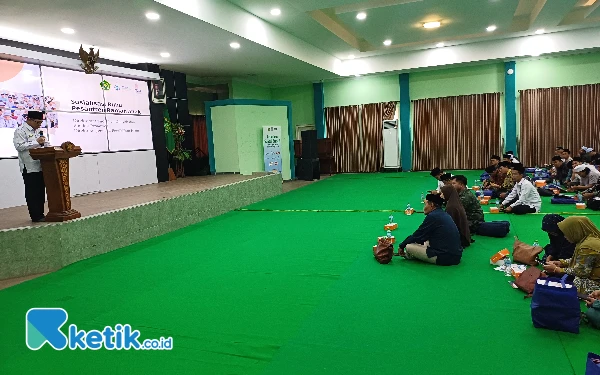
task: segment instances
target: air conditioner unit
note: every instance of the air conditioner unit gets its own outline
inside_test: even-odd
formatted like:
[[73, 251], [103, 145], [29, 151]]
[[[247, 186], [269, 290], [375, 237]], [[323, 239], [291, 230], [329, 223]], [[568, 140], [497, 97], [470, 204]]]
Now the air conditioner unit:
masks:
[[400, 160], [399, 137], [398, 120], [383, 120], [383, 136], [384, 168], [396, 169], [400, 169]]

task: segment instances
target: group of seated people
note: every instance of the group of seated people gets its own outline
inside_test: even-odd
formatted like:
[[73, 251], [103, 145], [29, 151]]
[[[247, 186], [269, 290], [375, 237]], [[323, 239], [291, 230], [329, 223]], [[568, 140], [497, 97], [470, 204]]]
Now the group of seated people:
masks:
[[590, 148], [586, 148], [586, 152], [583, 156], [571, 158], [569, 150], [562, 150], [557, 146], [556, 154], [552, 159], [551, 178], [547, 181], [566, 186], [568, 192], [581, 192], [584, 200], [588, 201], [600, 196], [600, 172], [596, 167], [600, 162], [600, 155]]
[[[467, 179], [464, 175], [453, 176], [436, 167], [430, 174], [439, 181], [437, 189], [430, 191], [425, 198], [424, 205], [425, 219], [416, 231], [399, 244], [398, 255], [410, 259], [414, 259], [443, 266], [458, 265], [461, 260], [463, 250], [473, 242], [472, 237], [485, 222], [483, 211], [479, 200], [468, 186]], [[545, 254], [542, 260], [545, 273], [554, 276], [568, 275], [578, 292], [588, 295], [587, 304], [600, 310], [600, 231], [587, 216], [573, 216], [566, 218], [556, 214], [548, 214], [543, 217], [541, 229], [548, 234], [549, 244], [544, 248]], [[502, 199], [500, 208], [506, 213], [520, 214], [537, 213], [541, 208], [541, 199], [538, 191], [526, 175], [524, 166], [510, 152], [502, 156], [504, 160], [494, 154], [491, 159], [491, 166], [487, 170], [491, 178], [484, 183], [485, 188], [493, 191], [495, 197]], [[557, 147], [557, 155], [553, 158], [552, 183], [557, 180], [571, 191], [581, 191], [591, 195], [590, 189], [599, 185], [600, 172], [591, 164], [585, 164], [583, 157], [570, 158], [570, 151]], [[591, 149], [582, 148], [588, 161], [599, 162], [600, 156]], [[594, 193], [600, 192], [600, 187]]]

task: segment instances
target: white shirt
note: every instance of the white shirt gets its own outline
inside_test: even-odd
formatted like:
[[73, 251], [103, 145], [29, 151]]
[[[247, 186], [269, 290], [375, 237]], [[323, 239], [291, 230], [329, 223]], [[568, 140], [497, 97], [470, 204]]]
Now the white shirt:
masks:
[[590, 165], [585, 165], [586, 167], [590, 169], [590, 170], [589, 174], [585, 177], [579, 177], [580, 185], [583, 186], [594, 185], [598, 183], [600, 179], [600, 172]]
[[444, 182], [440, 180], [438, 180], [438, 185], [437, 190], [440, 194], [441, 192], [441, 188], [445, 186]]
[[[40, 160], [33, 160], [29, 152], [30, 149], [43, 147], [36, 141], [39, 136], [39, 131], [34, 130], [29, 124], [25, 123], [14, 131], [13, 144], [18, 153], [19, 165], [22, 174], [25, 167], [28, 173], [35, 172], [41, 172], [42, 170]], [[45, 146], [49, 146], [49, 142], [46, 142]]]
[[511, 192], [504, 201], [502, 205], [505, 206], [516, 198], [518, 198], [516, 202], [510, 205], [512, 207], [519, 205], [525, 205], [535, 209], [538, 213], [541, 208], [541, 199], [539, 194], [536, 189], [531, 182], [523, 178], [520, 182], [516, 183]]
[[[584, 184], [581, 182], [581, 178], [576, 172], [572, 172], [572, 176], [571, 181], [573, 182], [577, 182], [582, 186], [586, 186], [589, 184]], [[588, 168], [590, 169], [590, 173], [589, 177], [596, 174], [596, 172], [600, 172], [600, 171], [597, 170], [595, 166], [587, 163], [583, 163], [580, 165], [583, 165]]]
[[516, 164], [520, 164], [520, 162], [517, 158], [513, 157], [511, 158], [511, 162]]

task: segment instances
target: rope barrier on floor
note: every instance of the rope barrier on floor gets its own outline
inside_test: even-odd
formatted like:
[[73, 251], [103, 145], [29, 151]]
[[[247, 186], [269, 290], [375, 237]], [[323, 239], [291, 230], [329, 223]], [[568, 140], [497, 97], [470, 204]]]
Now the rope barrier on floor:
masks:
[[[404, 213], [404, 210], [398, 210], [394, 209], [388, 210], [377, 209], [365, 210], [345, 210], [323, 209], [255, 209], [242, 208], [234, 210], [241, 212], [316, 212], [339, 213]], [[600, 212], [552, 212], [552, 214], [566, 215], [577, 216], [593, 216], [600, 215]], [[530, 213], [526, 215], [545, 215], [551, 213]], [[498, 215], [502, 213], [496, 213], [484, 212], [483, 214]], [[415, 214], [419, 213], [423, 213], [423, 211], [414, 211]]]

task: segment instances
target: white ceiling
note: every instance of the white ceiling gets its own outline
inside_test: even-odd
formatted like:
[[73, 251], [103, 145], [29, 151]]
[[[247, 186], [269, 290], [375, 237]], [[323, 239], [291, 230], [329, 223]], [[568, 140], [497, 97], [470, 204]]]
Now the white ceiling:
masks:
[[[74, 52], [78, 51], [80, 44], [99, 46], [102, 57], [127, 62], [143, 62], [158, 63], [164, 68], [202, 77], [235, 77], [258, 82], [265, 85], [274, 85], [289, 82], [308, 82], [336, 76], [332, 73], [266, 47], [246, 40], [234, 34], [149, 0], [124, 1], [114, 0], [93, 1], [85, 0], [20, 0], [8, 3], [0, 1], [0, 37]], [[161, 14], [161, 19], [156, 22], [148, 21], [144, 15], [148, 10]], [[77, 30], [74, 35], [66, 35], [59, 30], [65, 26]], [[241, 44], [240, 50], [234, 50], [228, 46], [234, 40]], [[160, 52], [170, 52], [171, 58], [160, 58]], [[24, 9], [35, 9], [39, 11], [28, 13], [24, 19]]]
[[[8, 39], [76, 52], [80, 44], [98, 46], [102, 57], [121, 61], [158, 63], [163, 67], [212, 81], [235, 78], [270, 86], [276, 86], [335, 78], [344, 75], [402, 71], [418, 68], [527, 56], [532, 48], [540, 50], [534, 54], [582, 51], [600, 47], [600, 0], [370, 0], [359, 2], [352, 0], [143, 0], [128, 1], [108, 0], [101, 1], [79, 0], [21, 0], [0, 2], [0, 38]], [[442, 28], [426, 31], [421, 24], [433, 20], [442, 21]], [[148, 11], [158, 12], [162, 19], [152, 23], [143, 16]], [[63, 26], [77, 30], [75, 34], [67, 35], [59, 31]], [[358, 11], [366, 11], [367, 19], [359, 22], [355, 16]], [[484, 28], [493, 23], [499, 27], [494, 33], [487, 33]], [[270, 11], [275, 6], [282, 10], [281, 16], [271, 16]], [[235, 41], [241, 44], [240, 50], [230, 49], [229, 43]], [[534, 36], [536, 29], [545, 28], [546, 35]], [[390, 38], [393, 46], [382, 46], [382, 40]], [[160, 58], [159, 52], [170, 52], [171, 58]], [[434, 48], [437, 42], [444, 42], [446, 47], [439, 49]], [[355, 60], [348, 60], [349, 55], [357, 56]]]

